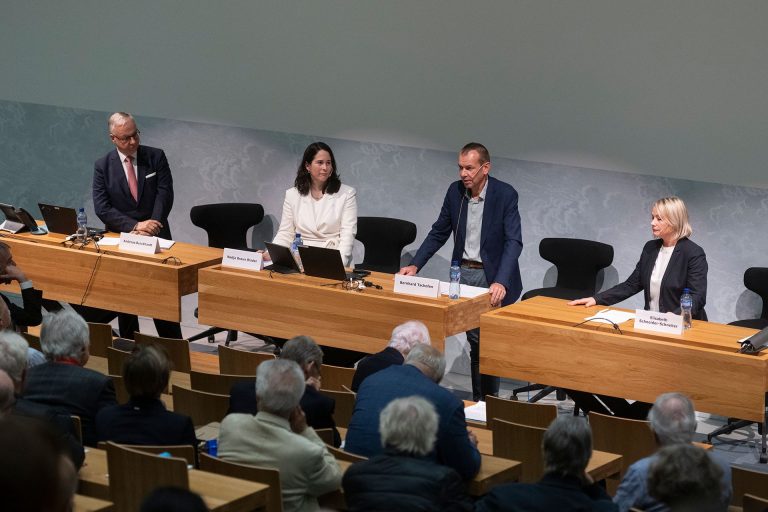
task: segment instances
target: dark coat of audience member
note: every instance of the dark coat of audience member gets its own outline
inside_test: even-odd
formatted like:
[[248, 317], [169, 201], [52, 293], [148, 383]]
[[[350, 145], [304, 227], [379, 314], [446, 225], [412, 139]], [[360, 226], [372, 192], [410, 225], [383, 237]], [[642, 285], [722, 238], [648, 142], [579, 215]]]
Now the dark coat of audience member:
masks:
[[352, 392], [357, 392], [362, 382], [368, 377], [393, 365], [402, 365], [404, 361], [404, 357], [399, 351], [392, 347], [386, 347], [383, 351], [368, 356], [359, 361], [352, 381], [351, 388]]

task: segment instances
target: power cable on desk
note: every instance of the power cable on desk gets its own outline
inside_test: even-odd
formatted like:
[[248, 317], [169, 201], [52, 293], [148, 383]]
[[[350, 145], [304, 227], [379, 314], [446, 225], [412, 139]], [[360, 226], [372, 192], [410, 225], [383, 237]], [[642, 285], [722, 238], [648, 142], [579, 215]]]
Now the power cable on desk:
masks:
[[85, 303], [87, 296], [90, 291], [92, 283], [96, 273], [97, 269], [102, 257], [102, 253], [98, 253], [97, 256], [96, 262], [95, 262], [81, 300], [80, 305], [85, 305]]
[[607, 318], [601, 317], [593, 317], [595, 318], [590, 318], [579, 323], [572, 325], [572, 327], [577, 327], [589, 322], [600, 320], [607, 322], [612, 326], [614, 330], [618, 331], [619, 334], [624, 335], [619, 326], [619, 325]]

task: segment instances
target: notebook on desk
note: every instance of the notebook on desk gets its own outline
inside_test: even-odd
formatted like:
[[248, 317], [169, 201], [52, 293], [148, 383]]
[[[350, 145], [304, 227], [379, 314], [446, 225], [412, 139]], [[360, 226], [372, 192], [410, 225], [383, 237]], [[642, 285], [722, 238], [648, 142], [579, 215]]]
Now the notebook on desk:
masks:
[[358, 279], [360, 275], [353, 273], [346, 273], [340, 253], [341, 252], [335, 249], [307, 246], [301, 246], [299, 249], [301, 260], [306, 275], [342, 281], [349, 279]]
[[[38, 203], [43, 219], [49, 232], [67, 235], [71, 235], [76, 233], [78, 227], [77, 220], [77, 212], [74, 208]], [[105, 233], [106, 229], [88, 227], [88, 236]]]
[[264, 242], [272, 262], [272, 264], [265, 266], [264, 270], [272, 271], [285, 274], [299, 273], [300, 271], [296, 262], [289, 248], [284, 246], [265, 241]]

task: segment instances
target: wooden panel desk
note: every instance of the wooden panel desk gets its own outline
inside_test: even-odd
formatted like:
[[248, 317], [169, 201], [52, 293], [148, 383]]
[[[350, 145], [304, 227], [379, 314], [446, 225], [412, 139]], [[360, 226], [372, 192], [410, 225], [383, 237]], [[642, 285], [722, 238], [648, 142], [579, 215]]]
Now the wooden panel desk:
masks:
[[367, 279], [381, 286], [381, 290], [370, 288], [360, 291], [347, 291], [334, 281], [297, 274], [285, 275], [266, 271], [254, 272], [226, 268], [216, 265], [199, 271], [199, 319], [201, 323], [284, 338], [289, 338], [299, 334], [311, 335], [319, 344], [371, 353], [378, 352], [385, 347], [395, 326], [407, 320], [417, 319], [425, 323], [429, 330], [433, 345], [442, 350], [445, 337], [479, 326], [479, 314], [490, 310], [488, 295], [484, 295], [471, 299], [450, 300], [445, 296], [434, 298], [415, 297], [393, 293], [393, 278], [392, 274], [372, 273]]
[[73, 499], [73, 512], [110, 512], [115, 508], [111, 502], [87, 496], [76, 494]]
[[[0, 240], [11, 246], [14, 259], [37, 288], [43, 291], [45, 298], [172, 321], [179, 321], [181, 317], [181, 296], [197, 292], [197, 270], [221, 262], [223, 250], [179, 242], [169, 249], [153, 255], [147, 255], [122, 252], [115, 246], [103, 246], [98, 250], [92, 243], [81, 249], [65, 246], [64, 235], [51, 234], [36, 236], [28, 233], [15, 235], [1, 233]], [[18, 285], [14, 283], [6, 290], [18, 292]]]
[[[189, 469], [189, 482], [190, 490], [200, 495], [210, 510], [220, 512], [249, 512], [263, 508], [266, 504], [267, 485], [243, 480], [193, 469]], [[105, 450], [89, 448], [86, 454], [85, 462], [79, 473], [79, 486], [78, 493], [103, 500], [110, 500], [109, 481], [107, 466], [107, 455]]]
[[[694, 320], [692, 328], [679, 336], [633, 330], [631, 321], [620, 324], [621, 334], [609, 325], [592, 323], [575, 326], [601, 310], [600, 306], [589, 308], [567, 306], [566, 301], [544, 297], [535, 298], [481, 315], [483, 347], [480, 364], [484, 373], [567, 388], [651, 402], [661, 393], [675, 391], [683, 393], [692, 399], [697, 410], [750, 420], [760, 423], [766, 421], [766, 392], [768, 388], [768, 352], [756, 356], [737, 353], [737, 340], [755, 333], [752, 329]], [[761, 463], [766, 461], [766, 425], [763, 429]]]

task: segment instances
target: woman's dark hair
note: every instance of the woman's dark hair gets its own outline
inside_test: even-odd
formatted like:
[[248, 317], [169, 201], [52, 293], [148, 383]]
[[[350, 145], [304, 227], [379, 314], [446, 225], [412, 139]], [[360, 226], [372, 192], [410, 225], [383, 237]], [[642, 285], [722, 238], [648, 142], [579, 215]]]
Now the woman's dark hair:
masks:
[[126, 361], [123, 370], [123, 376], [126, 389], [132, 400], [159, 398], [161, 394], [167, 387], [169, 380], [171, 368], [171, 364], [163, 348], [151, 345], [147, 346], [139, 345]]
[[306, 148], [301, 162], [299, 165], [294, 185], [302, 196], [306, 195], [310, 192], [311, 178], [310, 174], [305, 165], [311, 164], [318, 152], [322, 150], [327, 151], [331, 158], [331, 162], [333, 171], [326, 182], [323, 191], [324, 193], [333, 194], [339, 191], [341, 183], [338, 173], [334, 155], [330, 147], [323, 142], [313, 142]]

